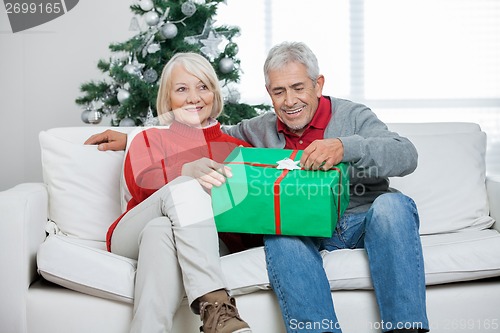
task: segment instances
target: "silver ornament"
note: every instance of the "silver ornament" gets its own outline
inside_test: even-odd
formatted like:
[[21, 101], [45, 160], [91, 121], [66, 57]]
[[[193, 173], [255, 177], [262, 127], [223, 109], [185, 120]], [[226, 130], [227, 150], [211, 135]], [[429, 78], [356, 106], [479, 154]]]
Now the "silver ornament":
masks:
[[124, 89], [119, 89], [118, 93], [117, 94], [117, 98], [120, 103], [123, 103], [130, 98], [130, 92]]
[[222, 42], [222, 38], [219, 36], [215, 34], [213, 30], [212, 30], [208, 33], [208, 37], [205, 39], [200, 39], [200, 42], [204, 45], [200, 50], [207, 56], [212, 60], [218, 56], [219, 56], [220, 52], [218, 48], [218, 45]]
[[132, 64], [128, 64], [123, 67], [124, 71], [125, 71], [130, 74], [135, 75], [139, 75], [140, 73], [140, 69], [136, 66]]
[[149, 68], [144, 73], [143, 77], [144, 81], [148, 82], [149, 83], [155, 83], [158, 78], [158, 74], [155, 69]]
[[181, 7], [181, 9], [182, 13], [188, 17], [192, 16], [196, 12], [196, 8], [195, 4], [191, 1], [186, 1], [188, 2], [183, 3]]
[[159, 44], [157, 43], [154, 43], [150, 44], [147, 48], [147, 52], [150, 54], [156, 53], [156, 52], [160, 51], [161, 48]]
[[130, 127], [135, 126], [135, 121], [133, 119], [129, 118], [122, 118], [124, 119], [120, 120], [119, 125], [121, 127]]
[[227, 102], [231, 104], [237, 104], [239, 101], [241, 96], [240, 93], [236, 90], [231, 90], [230, 89], [229, 94], [227, 97]]
[[92, 109], [86, 109], [82, 112], [81, 116], [81, 120], [85, 123], [88, 124], [90, 123], [88, 119], [89, 114], [91, 110]]
[[167, 23], [161, 27], [161, 34], [167, 39], [171, 39], [177, 36], [178, 30], [177, 26], [175, 24], [171, 23]]
[[88, 114], [88, 123], [93, 124], [98, 124], [101, 122], [102, 118], [102, 114], [100, 111], [93, 109], [94, 110], [90, 110]]
[[232, 72], [234, 68], [234, 63], [232, 59], [227, 57], [223, 58], [222, 58], [219, 63], [219, 69], [222, 73], [226, 74]]
[[157, 117], [154, 117], [153, 111], [152, 110], [150, 106], [148, 109], [148, 111], [146, 117], [143, 121], [143, 125], [146, 126], [155, 126], [159, 125], [159, 121]]
[[153, 1], [149, 0], [140, 0], [139, 3], [140, 8], [145, 11], [150, 11], [154, 6]]
[[150, 26], [154, 26], [157, 25], [160, 19], [159, 14], [155, 11], [149, 11], [143, 15], [144, 17], [145, 22]]
[[141, 75], [143, 74], [141, 72], [145, 64], [139, 63], [135, 54], [133, 56], [129, 56], [128, 64], [126, 64], [123, 68], [124, 71], [132, 75], [142, 76]]

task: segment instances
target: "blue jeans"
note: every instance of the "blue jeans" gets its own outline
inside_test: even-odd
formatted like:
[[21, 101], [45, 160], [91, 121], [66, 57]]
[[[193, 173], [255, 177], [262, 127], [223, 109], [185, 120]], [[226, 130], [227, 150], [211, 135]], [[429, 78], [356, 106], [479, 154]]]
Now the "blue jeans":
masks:
[[422, 323], [412, 328], [429, 328], [426, 311], [424, 266], [420, 239], [418, 231], [419, 221], [417, 209], [412, 199], [400, 193], [388, 193], [378, 197], [367, 212], [344, 215], [338, 223], [333, 237], [324, 239], [308, 237], [266, 236], [264, 240], [268, 273], [271, 285], [277, 296], [286, 328], [288, 333], [297, 332], [341, 332], [334, 309], [328, 281], [319, 250], [327, 250], [365, 248], [368, 256], [372, 281], [380, 313], [383, 332], [399, 328], [407, 328], [409, 324]]

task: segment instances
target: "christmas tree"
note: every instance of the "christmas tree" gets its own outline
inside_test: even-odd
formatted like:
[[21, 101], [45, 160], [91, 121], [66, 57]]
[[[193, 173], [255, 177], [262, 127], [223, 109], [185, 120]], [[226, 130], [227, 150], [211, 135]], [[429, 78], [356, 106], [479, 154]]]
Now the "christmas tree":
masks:
[[109, 47], [113, 55], [107, 60], [100, 59], [98, 67], [108, 78], [98, 82], [93, 81], [82, 84], [81, 90], [85, 95], [76, 99], [76, 103], [83, 106], [82, 121], [94, 124], [99, 123], [104, 115], [111, 115], [111, 126], [153, 125], [157, 122], [156, 99], [160, 75], [163, 67], [176, 52], [198, 52], [210, 61], [219, 77], [225, 101], [224, 112], [219, 118], [220, 123], [234, 124], [245, 118], [250, 118], [270, 108], [268, 105], [251, 105], [239, 103], [239, 94], [236, 87], [241, 75], [240, 62], [237, 58], [238, 46], [231, 40], [239, 34], [239, 27], [223, 25], [215, 27], [214, 20], [218, 5], [226, 0], [141, 0], [129, 7], [135, 15], [132, 20], [130, 29], [138, 31], [137, 35], [122, 43], [113, 43]]

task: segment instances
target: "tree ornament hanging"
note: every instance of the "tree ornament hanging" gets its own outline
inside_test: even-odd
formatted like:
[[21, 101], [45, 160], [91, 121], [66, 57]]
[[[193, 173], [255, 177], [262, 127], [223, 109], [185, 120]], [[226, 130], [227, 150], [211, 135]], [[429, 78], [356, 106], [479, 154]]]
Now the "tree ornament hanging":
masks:
[[227, 102], [231, 104], [235, 104], [239, 103], [241, 96], [238, 90], [234, 89], [229, 89], [229, 92], [227, 98]]
[[142, 74], [141, 72], [145, 64], [139, 63], [135, 54], [134, 55], [131, 59], [131, 57], [129, 57], [129, 63], [123, 67], [124, 71], [125, 71], [130, 74], [139, 76]]
[[131, 20], [129, 27], [129, 31], [140, 31], [140, 27], [139, 22], [136, 15]]
[[127, 101], [130, 97], [130, 92], [128, 90], [124, 89], [119, 89], [117, 94], [117, 98], [120, 104], [122, 104]]
[[135, 126], [135, 121], [132, 119], [127, 117], [120, 120], [119, 125], [121, 127], [131, 127]]
[[139, 3], [140, 8], [144, 11], [151, 11], [149, 10], [153, 9], [154, 5], [153, 1], [149, 0], [140, 0]]
[[233, 71], [234, 69], [234, 63], [232, 59], [227, 57], [225, 57], [221, 59], [219, 63], [219, 69], [222, 73], [227, 74]]
[[210, 31], [207, 38], [199, 41], [204, 45], [200, 50], [213, 61], [213, 59], [217, 57], [220, 53], [218, 46], [222, 41], [222, 38], [214, 33], [213, 31]]
[[143, 122], [144, 126], [155, 126], [159, 125], [159, 121], [157, 117], [154, 117], [154, 115], [151, 106], [149, 106], [146, 118]]
[[123, 70], [128, 73], [134, 75], [139, 75], [140, 73], [140, 68], [139, 68], [131, 63], [129, 63], [123, 67]]
[[157, 81], [158, 77], [158, 74], [155, 69], [149, 68], [144, 73], [143, 77], [144, 81], [148, 82], [149, 83], [153, 83]]
[[155, 53], [161, 50], [161, 46], [157, 43], [153, 43], [151, 44], [147, 47], [147, 51], [150, 55], [151, 54]]
[[90, 111], [92, 110], [90, 106], [87, 106], [84, 111], [83, 111], [81, 115], [81, 119], [84, 123], [89, 124], [90, 124], [89, 119], [88, 119]]
[[102, 118], [102, 113], [99, 111], [95, 109], [93, 109], [89, 111], [87, 119], [89, 124], [98, 124], [101, 122]]
[[183, 3], [181, 7], [181, 9], [182, 13], [188, 17], [190, 17], [196, 13], [196, 6], [192, 1], [188, 1], [184, 3]]
[[178, 33], [178, 29], [176, 25], [172, 23], [169, 22], [169, 23], [164, 24], [161, 29], [161, 34], [167, 39], [172, 39], [176, 37]]
[[147, 25], [152, 26], [153, 26], [157, 25], [160, 20], [159, 14], [155, 11], [150, 11], [146, 13], [145, 13], [143, 17]]
[[227, 44], [224, 50], [224, 54], [229, 57], [234, 57], [239, 51], [238, 45], [235, 43], [231, 42]]

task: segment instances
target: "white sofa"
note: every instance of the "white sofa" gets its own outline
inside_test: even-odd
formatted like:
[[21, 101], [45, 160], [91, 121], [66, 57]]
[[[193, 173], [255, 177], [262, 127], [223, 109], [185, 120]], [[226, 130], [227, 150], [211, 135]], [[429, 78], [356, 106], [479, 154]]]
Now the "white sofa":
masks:
[[[81, 145], [87, 137], [105, 128], [90, 127], [56, 128], [40, 133], [44, 183], [25, 183], [0, 193], [1, 241], [0, 261], [3, 265], [0, 287], [0, 332], [5, 333], [123, 333], [128, 331], [132, 313], [135, 261], [104, 252], [104, 239], [107, 226], [121, 213], [120, 173], [124, 152], [100, 152], [93, 146]], [[419, 150], [419, 167], [408, 177], [391, 179], [391, 185], [414, 198], [419, 208], [425, 263], [428, 314], [433, 332], [500, 332], [500, 235], [493, 219], [500, 219], [500, 176], [485, 176], [485, 135], [477, 125], [468, 123], [430, 123], [426, 124], [389, 124], [391, 129], [411, 139]], [[364, 249], [324, 252], [324, 265], [328, 274], [339, 320], [345, 333], [380, 332], [380, 324]], [[223, 266], [228, 285], [236, 297], [241, 314], [251, 325], [255, 333], [272, 333], [285, 332], [275, 296], [269, 287], [262, 247], [223, 257]], [[198, 332], [199, 320], [184, 303], [176, 316], [174, 333]], [[130, 133], [134, 128], [117, 128]]]

